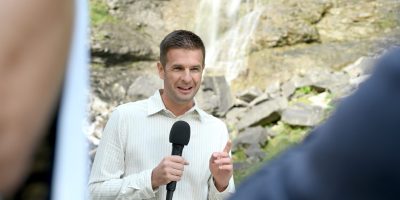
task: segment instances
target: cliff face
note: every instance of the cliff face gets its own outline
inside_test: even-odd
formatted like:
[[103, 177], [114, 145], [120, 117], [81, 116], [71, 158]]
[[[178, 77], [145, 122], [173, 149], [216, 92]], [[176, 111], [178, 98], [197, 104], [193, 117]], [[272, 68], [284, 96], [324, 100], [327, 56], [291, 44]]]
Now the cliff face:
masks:
[[[102, 4], [103, 13], [110, 20], [104, 20], [99, 23], [95, 23], [92, 29], [92, 52], [94, 65], [105, 67], [123, 66], [132, 67], [141, 65], [145, 62], [153, 63], [158, 57], [158, 45], [165, 34], [175, 29], [188, 29], [194, 31], [203, 37], [209, 50], [207, 58], [210, 71], [214, 68], [224, 68], [216, 73], [227, 75], [234, 67], [237, 71], [229, 81], [233, 80], [233, 90], [243, 89], [250, 86], [255, 85], [263, 89], [271, 82], [263, 79], [278, 81], [284, 80], [304, 69], [323, 68], [340, 69], [363, 56], [377, 53], [389, 45], [395, 45], [399, 43], [397, 39], [400, 34], [399, 28], [400, 2], [395, 0], [365, 0], [361, 1], [329, 0], [306, 0], [301, 2], [294, 0], [233, 1], [223, 0], [218, 1], [170, 0], [91, 0], [93, 7], [97, 8]], [[249, 29], [252, 22], [255, 28], [243, 39], [243, 31], [233, 29]], [[233, 60], [240, 60], [243, 65], [222, 64]], [[232, 49], [239, 51], [240, 55], [232, 57]], [[257, 13], [252, 18], [245, 21], [253, 11]], [[231, 45], [237, 41], [247, 45]], [[219, 44], [219, 48], [210, 48], [215, 44]]]
[[247, 164], [264, 160], [266, 152], [273, 155], [283, 146], [299, 141], [310, 127], [317, 125], [328, 115], [332, 107], [343, 97], [351, 93], [369, 74], [376, 58], [388, 48], [400, 45], [400, 0], [262, 0], [254, 1], [224, 0], [92, 0], [92, 21], [91, 40], [92, 63], [91, 124], [89, 134], [95, 148], [101, 135], [102, 130], [113, 107], [121, 103], [146, 98], [163, 85], [156, 74], [156, 62], [158, 58], [158, 44], [166, 34], [175, 29], [187, 29], [198, 33], [205, 41], [207, 48], [206, 73], [202, 87], [197, 97], [201, 106], [208, 112], [226, 121], [234, 140], [234, 158], [239, 164], [235, 167], [246, 169]]

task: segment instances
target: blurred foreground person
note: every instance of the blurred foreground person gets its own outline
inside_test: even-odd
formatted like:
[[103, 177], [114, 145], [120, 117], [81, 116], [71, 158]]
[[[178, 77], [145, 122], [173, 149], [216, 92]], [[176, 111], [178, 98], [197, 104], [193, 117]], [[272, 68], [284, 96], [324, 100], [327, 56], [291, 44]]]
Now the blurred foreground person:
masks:
[[[39, 0], [35, 1], [25, 0], [16, 1], [10, 0], [4, 0], [0, 7], [0, 22], [1, 26], [0, 37], [0, 199], [84, 199], [86, 169], [85, 158], [84, 135], [81, 127], [86, 104], [87, 66], [88, 57], [86, 45], [87, 20], [84, 14], [87, 7], [85, 1], [80, 2], [71, 0], [54, 1], [50, 0]], [[69, 152], [65, 153], [65, 146]], [[64, 188], [67, 183], [69, 188]], [[74, 91], [72, 99], [72, 87]]]
[[359, 88], [354, 94], [341, 102], [333, 115], [322, 125], [314, 130], [303, 143], [292, 148], [265, 166], [241, 184], [236, 193], [232, 196], [231, 200], [259, 200], [263, 199], [274, 200], [299, 199], [316, 200], [337, 200], [400, 199], [400, 146], [400, 49], [395, 49], [380, 60], [376, 66], [373, 75], [365, 82]]

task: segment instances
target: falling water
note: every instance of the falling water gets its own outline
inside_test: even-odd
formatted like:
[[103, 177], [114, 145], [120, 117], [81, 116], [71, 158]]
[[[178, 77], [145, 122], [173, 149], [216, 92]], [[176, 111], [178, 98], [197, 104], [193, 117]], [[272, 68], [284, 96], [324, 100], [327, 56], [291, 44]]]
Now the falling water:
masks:
[[[257, 25], [260, 14], [261, 13], [257, 6], [257, 0], [248, 0], [243, 4], [248, 7], [244, 7], [241, 4], [241, 0], [201, 0], [198, 11], [195, 32], [199, 34], [205, 42], [207, 54], [206, 59], [207, 73], [212, 74], [224, 74], [229, 83], [230, 82], [246, 69], [248, 49], [250, 39]], [[239, 11], [246, 12], [239, 15]]]

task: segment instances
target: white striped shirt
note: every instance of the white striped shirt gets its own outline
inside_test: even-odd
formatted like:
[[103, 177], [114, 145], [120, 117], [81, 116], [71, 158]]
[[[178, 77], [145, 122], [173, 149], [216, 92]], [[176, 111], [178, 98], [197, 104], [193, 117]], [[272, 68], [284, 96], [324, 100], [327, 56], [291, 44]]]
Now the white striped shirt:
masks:
[[227, 128], [223, 122], [202, 110], [196, 105], [184, 114], [178, 117], [174, 116], [163, 104], [159, 91], [152, 96], [148, 99], [122, 105], [116, 108], [107, 124], [95, 158], [89, 183], [92, 199], [166, 199], [165, 185], [153, 191], [151, 183], [151, 172], [163, 158], [171, 154], [172, 146], [169, 142], [169, 134], [173, 123], [179, 120], [183, 120], [189, 123], [191, 131], [189, 144], [183, 150], [182, 157], [190, 163], [185, 168], [181, 179], [177, 184], [173, 200], [190, 200], [223, 199], [235, 190], [232, 177], [228, 187], [223, 193], [216, 190], [209, 168], [209, 160], [212, 153], [222, 151], [229, 138]]

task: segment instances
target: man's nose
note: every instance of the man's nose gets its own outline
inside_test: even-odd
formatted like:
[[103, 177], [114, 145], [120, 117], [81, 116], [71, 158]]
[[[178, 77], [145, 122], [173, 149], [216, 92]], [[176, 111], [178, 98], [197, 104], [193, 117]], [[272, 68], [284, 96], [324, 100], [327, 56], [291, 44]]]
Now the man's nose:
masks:
[[182, 80], [186, 82], [190, 82], [192, 80], [192, 76], [190, 72], [190, 69], [185, 69], [183, 75]]

